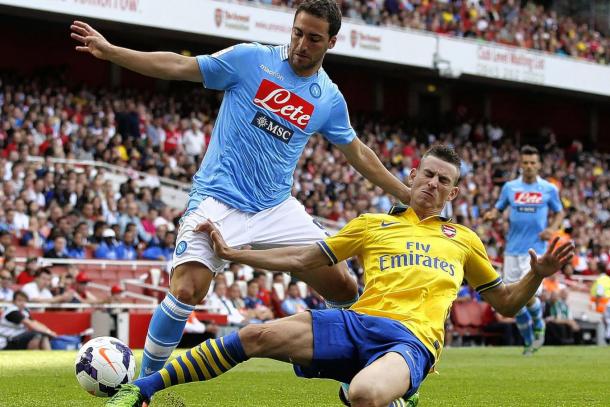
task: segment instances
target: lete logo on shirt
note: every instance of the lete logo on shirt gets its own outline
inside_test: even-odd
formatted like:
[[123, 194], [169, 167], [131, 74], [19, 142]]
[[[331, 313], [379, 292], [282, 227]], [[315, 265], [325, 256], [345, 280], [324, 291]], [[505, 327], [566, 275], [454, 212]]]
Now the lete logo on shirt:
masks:
[[542, 193], [538, 192], [515, 192], [514, 198], [515, 204], [542, 204]]
[[264, 79], [261, 83], [253, 101], [256, 105], [276, 114], [302, 129], [308, 125], [314, 110], [314, 106], [304, 99], [279, 86], [271, 81]]

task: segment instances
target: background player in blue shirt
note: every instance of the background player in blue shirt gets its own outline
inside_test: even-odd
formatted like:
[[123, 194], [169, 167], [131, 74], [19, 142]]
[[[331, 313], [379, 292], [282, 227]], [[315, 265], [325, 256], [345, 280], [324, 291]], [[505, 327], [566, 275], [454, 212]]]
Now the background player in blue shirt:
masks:
[[[161, 368], [180, 340], [185, 323], [192, 310], [206, 295], [214, 273], [222, 270], [227, 263], [215, 255], [205, 234], [192, 233], [197, 224], [210, 220], [216, 224], [231, 247], [246, 245], [258, 248], [311, 244], [325, 237], [325, 233], [306, 212], [304, 207], [291, 196], [292, 177], [298, 160], [310, 136], [319, 131], [343, 152], [348, 162], [365, 177], [402, 201], [409, 202], [410, 190], [387, 170], [372, 151], [357, 138], [351, 126], [344, 98], [321, 66], [327, 50], [334, 48], [341, 23], [341, 14], [335, 0], [306, 0], [296, 10], [289, 46], [266, 46], [258, 44], [240, 44], [207, 56], [189, 57], [169, 52], [141, 52], [114, 46], [86, 23], [74, 21], [71, 37], [80, 42], [76, 49], [145, 75], [163, 79], [203, 82], [207, 88], [225, 91], [211, 141], [200, 169], [194, 177], [188, 204], [178, 233], [169, 293], [154, 313], [146, 340], [141, 375], [147, 375]], [[357, 298], [357, 283], [349, 276], [345, 262], [337, 266], [314, 269], [297, 275], [327, 298], [330, 306], [350, 306]]]
[[[503, 186], [500, 197], [494, 208], [484, 216], [484, 220], [495, 220], [501, 212], [510, 207], [508, 236], [504, 255], [503, 278], [506, 283], [513, 283], [519, 281], [529, 270], [530, 257], [528, 251], [532, 249], [539, 253], [546, 251], [546, 242], [560, 226], [564, 217], [563, 209], [556, 186], [538, 176], [541, 165], [540, 155], [537, 149], [531, 146], [523, 146], [521, 150], [521, 177], [507, 183]], [[525, 346], [524, 354], [528, 355], [540, 348], [544, 344], [545, 325], [542, 315], [541, 301], [535, 295], [522, 310], [517, 313], [516, 318], [518, 327], [523, 337]], [[553, 212], [552, 220], [549, 226], [549, 211]]]

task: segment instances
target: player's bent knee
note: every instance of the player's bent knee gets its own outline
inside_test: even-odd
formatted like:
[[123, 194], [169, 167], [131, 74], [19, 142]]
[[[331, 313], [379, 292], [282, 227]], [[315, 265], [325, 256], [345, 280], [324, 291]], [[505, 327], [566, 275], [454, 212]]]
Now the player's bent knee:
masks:
[[375, 383], [351, 383], [349, 390], [349, 398], [351, 405], [355, 407], [375, 406], [383, 406], [387, 405], [382, 398], [384, 398], [379, 387], [375, 385]]
[[190, 262], [179, 265], [175, 268], [172, 274], [170, 285], [170, 293], [181, 302], [191, 305], [196, 305], [200, 303], [206, 295], [213, 277], [213, 273], [202, 264], [197, 262]]

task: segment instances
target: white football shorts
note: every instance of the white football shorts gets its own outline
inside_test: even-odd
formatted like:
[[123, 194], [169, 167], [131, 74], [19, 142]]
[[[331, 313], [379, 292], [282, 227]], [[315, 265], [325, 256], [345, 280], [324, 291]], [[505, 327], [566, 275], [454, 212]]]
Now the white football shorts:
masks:
[[[529, 272], [531, 268], [530, 263], [530, 258], [529, 254], [527, 255], [519, 255], [515, 256], [511, 255], [504, 255], [503, 272], [503, 282], [506, 284], [510, 284], [515, 283], [519, 281]], [[542, 290], [542, 286], [541, 284], [536, 293], [536, 295], [540, 295]]]
[[286, 246], [299, 246], [311, 244], [324, 239], [329, 235], [319, 223], [307, 213], [304, 206], [292, 196], [277, 206], [255, 213], [247, 213], [231, 207], [209, 196], [202, 201], [196, 209], [188, 213], [182, 218], [177, 237], [172, 266], [174, 268], [181, 264], [193, 261], [201, 263], [215, 273], [222, 271], [228, 262], [215, 256], [208, 234], [192, 230], [199, 224], [211, 219], [219, 230], [227, 244], [231, 247], [240, 247], [248, 244], [254, 249], [262, 249]]

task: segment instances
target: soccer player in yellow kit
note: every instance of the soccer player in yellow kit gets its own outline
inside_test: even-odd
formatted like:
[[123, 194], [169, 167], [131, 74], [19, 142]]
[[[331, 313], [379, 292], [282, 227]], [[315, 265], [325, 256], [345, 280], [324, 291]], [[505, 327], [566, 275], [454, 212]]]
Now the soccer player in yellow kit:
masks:
[[454, 150], [445, 146], [435, 146], [424, 155], [418, 168], [412, 170], [409, 177], [412, 189], [411, 207], [394, 207], [389, 214], [364, 214], [348, 223], [338, 234], [310, 246], [280, 248], [265, 250], [239, 250], [228, 247], [213, 223], [199, 225], [197, 230], [209, 233], [217, 255], [228, 260], [270, 270], [303, 271], [325, 264], [334, 264], [357, 255], [364, 266], [365, 287], [360, 299], [348, 310], [313, 310], [264, 324], [253, 324], [222, 338], [207, 341], [174, 360], [159, 372], [121, 388], [120, 392], [106, 405], [124, 407], [139, 406], [142, 401], [150, 399], [155, 392], [171, 385], [214, 378], [250, 357], [267, 357], [294, 364], [296, 373], [303, 377], [330, 378], [349, 384], [348, 396], [351, 406], [399, 406], [416, 392], [425, 377], [439, 359], [443, 343], [445, 320], [464, 278], [496, 309], [504, 315], [511, 315], [521, 308], [536, 291], [543, 278], [553, 274], [572, 258], [573, 248], [571, 241], [558, 247], [556, 238], [541, 258], [531, 251], [531, 270], [520, 282], [506, 286], [488, 260], [483, 243], [473, 231], [439, 216], [444, 204], [457, 196], [460, 160]]

